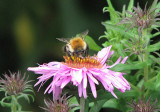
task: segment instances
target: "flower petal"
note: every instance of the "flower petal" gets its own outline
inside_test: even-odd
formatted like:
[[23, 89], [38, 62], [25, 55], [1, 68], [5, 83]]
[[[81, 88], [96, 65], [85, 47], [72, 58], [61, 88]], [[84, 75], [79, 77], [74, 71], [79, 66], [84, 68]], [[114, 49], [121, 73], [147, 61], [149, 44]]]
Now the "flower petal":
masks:
[[79, 97], [82, 97], [82, 84], [79, 84], [78, 87]]
[[90, 86], [94, 97], [95, 97], [96, 99], [97, 95], [95, 84], [92, 80], [91, 78], [87, 79], [89, 80]]
[[72, 80], [74, 85], [77, 85], [81, 83], [82, 79], [82, 69], [78, 70], [73, 70], [72, 75]]
[[99, 62], [100, 60], [103, 65], [106, 61], [110, 53], [110, 48], [111, 50], [112, 45], [106, 48], [104, 48], [100, 51], [99, 51], [97, 55], [99, 59]]
[[123, 65], [125, 63], [128, 58], [128, 56], [126, 56], [121, 62]]
[[87, 78], [86, 74], [86, 73], [82, 75], [84, 75], [83, 82], [83, 88], [87, 88]]
[[68, 78], [64, 78], [61, 84], [61, 87], [59, 88], [63, 89], [71, 80], [71, 78], [69, 76]]
[[[88, 77], [95, 83], [98, 85], [99, 84], [97, 80], [93, 77], [91, 73], [87, 72]], [[92, 73], [94, 73], [93, 71]]]
[[111, 68], [118, 64], [119, 64], [119, 63], [121, 59], [121, 55], [118, 59], [113, 65], [107, 67], [110, 68]]

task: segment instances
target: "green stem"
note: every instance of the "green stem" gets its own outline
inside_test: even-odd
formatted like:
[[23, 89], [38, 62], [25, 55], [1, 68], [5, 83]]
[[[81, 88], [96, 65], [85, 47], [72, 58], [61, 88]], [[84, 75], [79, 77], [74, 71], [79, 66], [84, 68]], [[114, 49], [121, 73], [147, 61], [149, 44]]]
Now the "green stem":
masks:
[[84, 112], [85, 108], [85, 100], [83, 96], [80, 98], [80, 112]]
[[16, 96], [12, 95], [11, 110], [13, 112], [17, 112], [17, 106], [16, 108], [17, 101]]
[[[145, 49], [147, 49], [147, 47], [149, 44], [150, 39], [147, 37], [147, 29], [143, 31], [143, 38], [142, 38], [144, 42], [142, 43], [146, 44], [146, 45]], [[147, 82], [148, 80], [148, 66], [147, 64], [145, 68], [144, 66], [144, 82]], [[147, 62], [148, 60], [148, 53], [146, 51], [143, 55], [143, 62]]]
[[[144, 82], [147, 82], [148, 80], [148, 66], [147, 64], [144, 68]], [[146, 52], [144, 55], [144, 61], [147, 61], [148, 59], [148, 54]]]
[[94, 103], [95, 107], [95, 111], [98, 112], [98, 104], [96, 100]]
[[[144, 49], [147, 49], [147, 47], [149, 44], [150, 39], [147, 37], [147, 29], [145, 29], [144, 31], [143, 29], [142, 40], [142, 44], [146, 45]], [[148, 81], [148, 66], [147, 64], [144, 68], [144, 83]], [[148, 60], [148, 53], [147, 52], [143, 52], [145, 53], [140, 55], [142, 63], [143, 62], [147, 62]], [[145, 87], [143, 83], [142, 90], [142, 97], [145, 97], [143, 96], [145, 92]]]

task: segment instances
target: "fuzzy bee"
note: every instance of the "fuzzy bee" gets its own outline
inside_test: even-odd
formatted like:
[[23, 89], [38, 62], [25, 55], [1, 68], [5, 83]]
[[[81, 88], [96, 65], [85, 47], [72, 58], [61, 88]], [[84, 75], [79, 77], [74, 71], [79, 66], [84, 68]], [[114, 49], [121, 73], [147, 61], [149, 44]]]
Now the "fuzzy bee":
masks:
[[88, 33], [88, 30], [86, 30], [86, 31], [79, 34], [78, 35], [78, 36], [71, 38], [57, 38], [57, 40], [61, 41], [66, 43], [66, 46], [65, 44], [63, 51], [64, 49], [65, 54], [66, 52], [69, 57], [73, 56], [82, 57], [88, 56], [88, 54], [89, 48], [87, 44], [84, 40]]

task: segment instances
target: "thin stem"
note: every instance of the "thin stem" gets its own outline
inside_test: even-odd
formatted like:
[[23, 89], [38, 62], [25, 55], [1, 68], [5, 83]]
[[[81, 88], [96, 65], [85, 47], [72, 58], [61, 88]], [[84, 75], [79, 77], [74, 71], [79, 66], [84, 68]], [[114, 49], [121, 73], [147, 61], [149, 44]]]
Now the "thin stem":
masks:
[[[144, 68], [144, 82], [147, 82], [148, 80], [148, 66], [147, 64]], [[144, 55], [144, 61], [147, 61], [148, 57], [148, 54], [146, 52]]]
[[80, 98], [80, 112], [84, 112], [85, 108], [85, 100], [83, 96]]
[[[143, 29], [142, 36], [142, 44], [145, 44], [146, 45], [144, 49], [147, 49], [147, 47], [149, 44], [150, 39], [147, 37], [147, 29], [145, 29], [144, 31]], [[148, 80], [148, 66], [147, 64], [144, 68], [144, 83], [147, 82]], [[141, 54], [140, 57], [142, 62], [147, 62], [148, 60], [148, 53], [146, 52], [143, 53], [145, 54]], [[142, 99], [144, 97], [145, 91], [145, 87], [143, 83], [142, 89], [141, 87], [142, 95]]]
[[11, 107], [11, 111], [13, 112], [17, 112], [17, 106], [16, 108], [17, 102], [16, 96], [12, 95], [12, 100], [11, 105], [12, 103]]
[[[147, 36], [147, 29], [143, 31], [143, 38], [142, 38], [144, 42], [146, 45], [145, 49], [147, 49], [147, 47], [149, 44], [149, 40]], [[144, 82], [147, 82], [148, 80], [148, 66], [147, 64], [144, 68]], [[146, 62], [148, 61], [148, 53], [146, 51], [143, 55], [143, 61]]]
[[98, 112], [98, 104], [96, 100], [94, 103], [96, 112]]

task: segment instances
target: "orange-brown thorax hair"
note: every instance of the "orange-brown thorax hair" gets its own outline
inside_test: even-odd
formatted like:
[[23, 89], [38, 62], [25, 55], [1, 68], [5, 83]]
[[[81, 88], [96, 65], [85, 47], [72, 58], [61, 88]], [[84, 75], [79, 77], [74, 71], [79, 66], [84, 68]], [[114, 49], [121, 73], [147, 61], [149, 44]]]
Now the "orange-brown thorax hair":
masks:
[[77, 37], [72, 39], [71, 38], [70, 43], [73, 49], [78, 49], [79, 50], [83, 49], [83, 48], [85, 45], [85, 43], [81, 37]]

